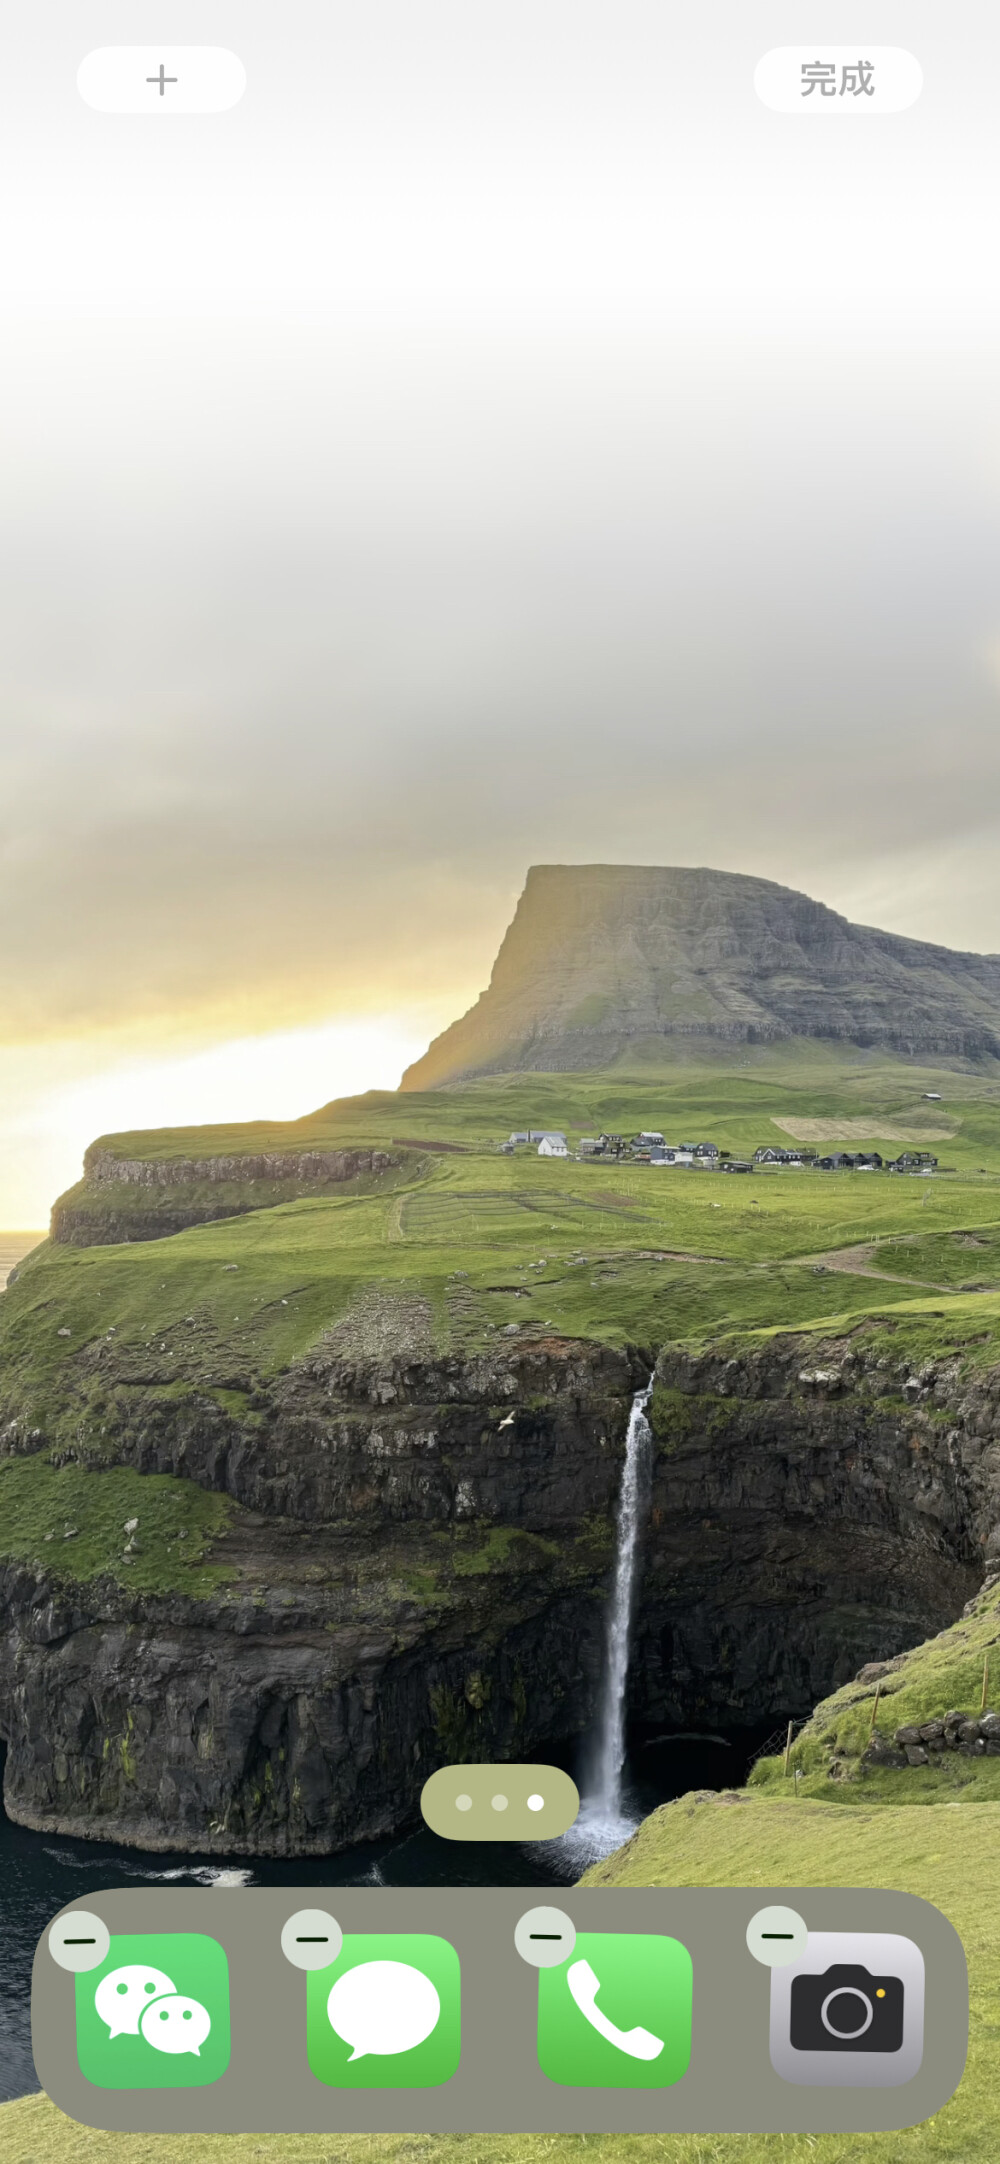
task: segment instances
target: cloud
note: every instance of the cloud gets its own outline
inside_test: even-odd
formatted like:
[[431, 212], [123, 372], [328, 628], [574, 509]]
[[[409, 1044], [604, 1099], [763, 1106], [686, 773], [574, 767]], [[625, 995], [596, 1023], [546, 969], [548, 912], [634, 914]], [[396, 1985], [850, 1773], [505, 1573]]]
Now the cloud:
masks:
[[[757, 108], [749, 48], [634, 0], [626, 38], [597, 7], [510, 7], [492, 18], [439, 2], [420, 16], [388, 0], [388, 13], [299, 7], [318, 65], [284, 72], [252, 9], [242, 27], [251, 79], [268, 83], [268, 121], [250, 96], [223, 129], [145, 132], [51, 105], [44, 34], [24, 18], [22, 92], [0, 151], [16, 218], [0, 300], [5, 356], [0, 523], [0, 1044], [89, 1044], [98, 1071], [111, 1041], [175, 1047], [430, 1009], [459, 1012], [482, 986], [530, 861], [700, 862], [759, 872], [929, 937], [1000, 948], [1000, 872], [990, 870], [989, 806], [1000, 782], [996, 642], [1000, 477], [1000, 288], [981, 273], [993, 245], [994, 198], [968, 177], [993, 118], [952, 71], [903, 124], [816, 137]], [[928, 81], [952, 34], [944, 25], [921, 48]], [[78, 36], [69, 0], [53, 0], [47, 20]]]

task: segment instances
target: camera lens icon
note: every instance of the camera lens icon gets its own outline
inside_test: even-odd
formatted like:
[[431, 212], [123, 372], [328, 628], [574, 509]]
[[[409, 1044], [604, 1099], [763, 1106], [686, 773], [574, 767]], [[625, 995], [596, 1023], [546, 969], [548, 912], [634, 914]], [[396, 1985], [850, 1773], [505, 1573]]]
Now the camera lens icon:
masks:
[[797, 2084], [833, 2087], [897, 2086], [912, 2078], [923, 2060], [924, 1958], [914, 1942], [897, 1934], [810, 1933], [804, 1951], [793, 1963], [771, 1969], [770, 2054], [772, 2065], [782, 2079]]
[[[830, 1992], [820, 2008], [820, 2017], [829, 2034], [837, 2043], [852, 2042], [870, 2028], [873, 2020], [873, 2006], [866, 1993], [854, 1987], [840, 1986], [835, 1990]], [[861, 2019], [851, 2026], [849, 2016], [845, 2026], [845, 2018], [840, 2002], [849, 1999], [856, 1999], [863, 2010]], [[837, 2009], [837, 2016], [831, 2015], [831, 2008]], [[880, 1990], [878, 1996], [884, 1998], [885, 1990]]]
[[799, 1975], [793, 1979], [791, 1990], [790, 2041], [795, 2050], [856, 2050], [896, 2052], [903, 2046], [904, 1985], [900, 1977], [872, 1976], [865, 1967], [842, 1964], [831, 1966], [823, 1976]]

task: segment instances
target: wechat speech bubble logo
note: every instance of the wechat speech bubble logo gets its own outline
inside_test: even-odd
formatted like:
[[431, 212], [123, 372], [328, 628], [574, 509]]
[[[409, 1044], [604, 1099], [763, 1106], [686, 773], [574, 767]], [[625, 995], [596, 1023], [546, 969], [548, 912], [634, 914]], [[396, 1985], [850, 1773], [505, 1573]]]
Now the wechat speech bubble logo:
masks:
[[140, 2018], [140, 2034], [155, 2050], [172, 2055], [188, 2052], [199, 2058], [201, 2047], [211, 2032], [211, 2019], [207, 2009], [198, 2001], [180, 1994], [173, 1993], [148, 2003]]
[[331, 1989], [327, 2001], [327, 2017], [336, 2034], [352, 2047], [349, 2063], [370, 2055], [391, 2055], [413, 2049], [429, 2038], [439, 2019], [441, 2004], [437, 1989], [427, 1974], [407, 1963], [394, 1960], [373, 1960], [353, 1967], [340, 1976]]
[[203, 2087], [219, 2080], [228, 2067], [230, 2054], [229, 1974], [226, 1953], [217, 1940], [205, 1933], [153, 1932], [111, 1935], [106, 1960], [96, 1972], [78, 1973], [74, 1980], [78, 2066], [83, 2076], [97, 2088], [124, 2091], [165, 2090]]
[[175, 1983], [166, 1973], [157, 1968], [138, 1963], [120, 1966], [102, 1979], [95, 1994], [95, 2008], [100, 2019], [108, 2027], [110, 2040], [121, 2035], [138, 2035], [141, 2016], [152, 2000], [176, 1991]]

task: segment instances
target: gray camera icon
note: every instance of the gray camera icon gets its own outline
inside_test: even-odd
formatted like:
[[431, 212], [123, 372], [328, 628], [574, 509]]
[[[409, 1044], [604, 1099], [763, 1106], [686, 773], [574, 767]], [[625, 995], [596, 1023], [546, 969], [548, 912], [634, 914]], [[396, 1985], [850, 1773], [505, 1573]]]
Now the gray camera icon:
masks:
[[812, 2086], [851, 2087], [897, 2086], [913, 2077], [923, 2057], [924, 1963], [920, 1950], [911, 1940], [895, 1934], [810, 1932], [802, 1955], [791, 1964], [771, 1969], [770, 2058], [775, 2071], [787, 2082]]
[[902, 2047], [904, 2018], [904, 1987], [900, 1977], [873, 1976], [861, 1965], [834, 1964], [822, 1975], [797, 1975], [792, 1982], [790, 2014], [790, 2038], [793, 2049], [831, 2051], [855, 2050], [896, 2052]]

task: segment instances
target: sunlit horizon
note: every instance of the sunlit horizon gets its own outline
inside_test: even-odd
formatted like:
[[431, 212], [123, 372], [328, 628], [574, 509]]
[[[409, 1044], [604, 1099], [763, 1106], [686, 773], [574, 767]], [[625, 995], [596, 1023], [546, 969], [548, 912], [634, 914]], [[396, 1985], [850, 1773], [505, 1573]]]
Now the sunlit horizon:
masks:
[[[311, 1027], [234, 1038], [173, 1055], [119, 1056], [100, 1072], [75, 1071], [72, 1047], [65, 1054], [64, 1078], [39, 1086], [29, 1071], [21, 1077], [20, 1106], [0, 1137], [0, 1228], [23, 1230], [44, 1228], [54, 1199], [80, 1177], [84, 1148], [101, 1134], [265, 1120], [282, 1121], [300, 1118], [337, 1098], [397, 1087], [404, 1068], [425, 1050], [430, 1034], [452, 1015], [446, 1010], [326, 1021]], [[94, 1048], [80, 1043], [76, 1058], [94, 1067]]]

